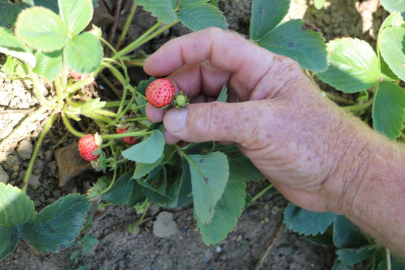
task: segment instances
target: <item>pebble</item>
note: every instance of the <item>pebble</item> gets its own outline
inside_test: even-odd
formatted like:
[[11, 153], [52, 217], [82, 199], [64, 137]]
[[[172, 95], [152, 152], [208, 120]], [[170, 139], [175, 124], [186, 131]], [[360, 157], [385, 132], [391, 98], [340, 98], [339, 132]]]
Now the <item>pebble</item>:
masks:
[[4, 171], [3, 167], [0, 164], [0, 182], [5, 183], [3, 184], [7, 184], [9, 180], [10, 179], [8, 174]]
[[29, 185], [32, 189], [36, 190], [37, 189], [41, 186], [41, 184], [39, 180], [41, 175], [40, 174], [36, 175], [35, 174], [31, 174], [29, 181]]

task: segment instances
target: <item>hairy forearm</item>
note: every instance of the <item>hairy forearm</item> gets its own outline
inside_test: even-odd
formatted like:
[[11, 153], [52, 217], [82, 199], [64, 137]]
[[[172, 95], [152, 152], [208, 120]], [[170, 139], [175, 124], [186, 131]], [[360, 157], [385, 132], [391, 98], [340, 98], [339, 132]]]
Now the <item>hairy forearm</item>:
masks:
[[368, 142], [368, 148], [364, 156], [360, 156], [362, 167], [367, 169], [356, 179], [352, 179], [353, 183], [350, 190], [346, 193], [342, 206], [344, 214], [366, 232], [381, 241], [400, 256], [405, 257], [405, 168], [405, 147], [399, 144], [390, 142], [378, 135], [374, 135]]

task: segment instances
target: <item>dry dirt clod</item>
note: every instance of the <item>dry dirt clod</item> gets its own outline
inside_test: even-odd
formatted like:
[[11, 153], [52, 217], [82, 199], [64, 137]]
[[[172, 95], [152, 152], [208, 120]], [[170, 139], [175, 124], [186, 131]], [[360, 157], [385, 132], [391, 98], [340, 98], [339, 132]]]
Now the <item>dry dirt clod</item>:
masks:
[[5, 183], [3, 184], [7, 184], [9, 180], [9, 176], [4, 170], [2, 166], [0, 164], [0, 182]]
[[153, 229], [153, 234], [158, 237], [163, 238], [168, 238], [176, 234], [178, 231], [177, 225], [173, 219], [173, 214], [168, 212], [161, 212], [157, 217], [156, 221], [154, 222]]
[[17, 149], [17, 153], [20, 158], [24, 160], [29, 160], [31, 157], [33, 149], [33, 145], [31, 144], [30, 140], [24, 140], [18, 145]]

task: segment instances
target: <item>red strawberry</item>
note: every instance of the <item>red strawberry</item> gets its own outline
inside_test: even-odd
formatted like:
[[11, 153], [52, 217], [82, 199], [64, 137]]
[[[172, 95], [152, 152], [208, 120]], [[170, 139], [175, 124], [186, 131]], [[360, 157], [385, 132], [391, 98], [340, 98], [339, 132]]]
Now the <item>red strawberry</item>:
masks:
[[92, 161], [98, 158], [100, 156], [98, 155], [93, 155], [93, 152], [99, 147], [96, 142], [95, 137], [94, 135], [86, 135], [80, 139], [78, 144], [79, 146], [79, 151], [82, 158], [88, 161]]
[[[131, 145], [136, 144], [137, 142], [137, 138], [133, 136], [129, 137], [124, 137], [123, 140], [126, 144]], [[123, 134], [127, 132], [128, 130], [128, 128], [122, 129], [117, 127], [116, 131], [117, 131], [118, 134]]]
[[158, 79], [156, 80], [150, 84], [146, 91], [146, 97], [149, 103], [154, 106], [158, 108], [161, 108], [166, 106], [169, 105], [172, 101], [174, 97], [175, 92], [175, 88], [173, 84], [170, 80], [166, 79]]

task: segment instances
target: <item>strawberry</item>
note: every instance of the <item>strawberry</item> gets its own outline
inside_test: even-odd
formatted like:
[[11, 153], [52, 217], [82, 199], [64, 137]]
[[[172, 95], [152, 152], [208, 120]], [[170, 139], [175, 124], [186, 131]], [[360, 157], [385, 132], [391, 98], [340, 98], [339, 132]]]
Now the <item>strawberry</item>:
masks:
[[[129, 137], [124, 137], [123, 140], [126, 144], [131, 145], [136, 144], [137, 142], [137, 138], [133, 136]], [[123, 134], [127, 132], [129, 128], [122, 129], [117, 127], [116, 131], [117, 131], [118, 134]]]
[[172, 101], [174, 97], [175, 92], [175, 88], [173, 84], [170, 80], [166, 79], [158, 79], [156, 80], [150, 84], [146, 91], [146, 97], [149, 103], [154, 106], [158, 108], [162, 108], [168, 106]]
[[79, 146], [79, 150], [81, 157], [87, 161], [92, 161], [98, 158], [100, 156], [98, 155], [94, 155], [93, 152], [100, 146], [96, 143], [96, 139], [94, 135], [86, 135], [80, 139], [78, 144]]

